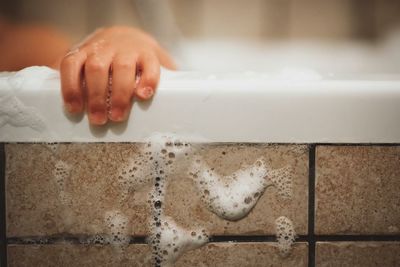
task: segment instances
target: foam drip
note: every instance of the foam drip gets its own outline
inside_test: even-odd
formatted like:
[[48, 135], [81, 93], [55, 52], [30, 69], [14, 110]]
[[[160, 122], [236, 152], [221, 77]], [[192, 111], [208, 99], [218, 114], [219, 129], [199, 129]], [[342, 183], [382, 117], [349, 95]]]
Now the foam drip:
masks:
[[53, 175], [59, 191], [59, 197], [62, 204], [67, 205], [71, 200], [69, 194], [65, 191], [66, 183], [66, 179], [67, 181], [70, 177], [71, 171], [71, 166], [64, 162], [60, 160], [56, 162], [53, 172]]
[[105, 223], [109, 230], [110, 237], [109, 239], [109, 243], [116, 245], [125, 245], [129, 244], [130, 240], [129, 231], [128, 230], [129, 225], [129, 221], [127, 217], [119, 211], [108, 211], [105, 215]]
[[205, 202], [209, 209], [220, 217], [229, 220], [235, 221], [243, 218], [249, 213], [263, 193], [267, 185], [265, 178], [267, 171], [264, 161], [259, 159], [251, 166], [237, 171], [231, 175], [227, 176], [221, 176], [206, 164], [201, 158], [197, 158], [193, 165], [191, 174], [195, 181], [201, 196], [201, 199]]
[[172, 266], [179, 257], [186, 252], [197, 248], [208, 242], [208, 235], [205, 229], [198, 229], [188, 230], [177, 225], [172, 218], [165, 216], [160, 216], [158, 221], [160, 225], [156, 226], [152, 229], [153, 234], [149, 237], [149, 242], [153, 249], [153, 253], [156, 266]]
[[290, 253], [291, 252], [291, 248], [295, 240], [296, 235], [293, 224], [291, 220], [284, 216], [282, 216], [275, 220], [276, 228], [276, 232], [278, 244], [278, 248], [281, 256], [283, 257], [287, 257]]
[[189, 250], [194, 249], [204, 244], [208, 241], [208, 236], [205, 229], [196, 229], [192, 230], [181, 227], [171, 218], [164, 214], [165, 197], [165, 193], [168, 180], [173, 179], [173, 173], [177, 167], [173, 164], [179, 159], [181, 164], [193, 151], [189, 144], [182, 142], [176, 138], [156, 135], [146, 144], [143, 153], [152, 156], [149, 165], [153, 167], [151, 176], [153, 185], [149, 197], [149, 203], [152, 213], [152, 218], [150, 222], [150, 228], [151, 232], [149, 237], [148, 242], [152, 249], [153, 256], [153, 260], [156, 266], [173, 266], [174, 262], [184, 253]]

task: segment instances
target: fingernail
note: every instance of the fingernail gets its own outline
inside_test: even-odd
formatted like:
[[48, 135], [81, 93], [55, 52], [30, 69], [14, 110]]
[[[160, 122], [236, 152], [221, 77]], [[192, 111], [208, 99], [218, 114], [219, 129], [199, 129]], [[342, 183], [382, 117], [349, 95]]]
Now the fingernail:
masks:
[[104, 125], [107, 121], [107, 117], [105, 112], [99, 111], [89, 112], [89, 120], [91, 124], [100, 125]]
[[111, 115], [110, 115], [112, 120], [115, 121], [123, 121], [125, 118], [126, 114], [125, 110], [117, 107], [113, 107], [111, 110]]
[[138, 92], [139, 96], [145, 99], [147, 99], [154, 95], [154, 90], [150, 87], [143, 87], [145, 88], [140, 88]]

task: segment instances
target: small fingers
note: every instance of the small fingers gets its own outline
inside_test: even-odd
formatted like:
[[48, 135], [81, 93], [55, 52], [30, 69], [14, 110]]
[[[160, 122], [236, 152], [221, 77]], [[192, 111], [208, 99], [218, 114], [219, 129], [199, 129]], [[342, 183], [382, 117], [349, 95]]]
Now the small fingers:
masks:
[[108, 82], [110, 70], [110, 66], [112, 61], [112, 54], [108, 51], [102, 51], [88, 56], [87, 60], [85, 64], [85, 77], [87, 92], [88, 115], [90, 123], [96, 125], [102, 125], [106, 123], [108, 118], [107, 110], [107, 106]]
[[171, 70], [176, 70], [177, 68], [176, 64], [172, 58], [168, 53], [166, 50], [161, 47], [160, 47], [155, 51], [157, 51], [157, 55], [159, 59], [160, 64], [165, 67]]
[[86, 59], [86, 53], [81, 51], [76, 50], [69, 53], [63, 58], [60, 65], [61, 87], [64, 103], [66, 108], [68, 112], [73, 113], [78, 113], [83, 112], [84, 106], [84, 96], [82, 86], [82, 72], [84, 63]]
[[110, 120], [118, 122], [126, 120], [130, 112], [131, 106], [131, 102], [135, 87], [136, 67], [136, 58], [133, 56], [121, 55], [117, 55], [113, 61], [112, 70], [112, 84], [111, 103], [111, 107], [109, 117]]
[[147, 100], [151, 98], [154, 94], [158, 84], [160, 75], [160, 65], [159, 61], [156, 56], [152, 53], [143, 53], [139, 58], [138, 64], [139, 68], [140, 76], [135, 93], [138, 98], [142, 100]]

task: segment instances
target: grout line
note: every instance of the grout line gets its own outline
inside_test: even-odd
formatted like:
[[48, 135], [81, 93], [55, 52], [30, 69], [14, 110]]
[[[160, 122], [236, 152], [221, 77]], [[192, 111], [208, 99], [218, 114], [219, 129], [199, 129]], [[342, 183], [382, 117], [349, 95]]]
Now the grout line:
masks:
[[[64, 244], [77, 244], [90, 245], [88, 244], [96, 245], [102, 243], [89, 243], [88, 240], [92, 240], [95, 235], [91, 236], [85, 235], [80, 236], [78, 235], [56, 235], [48, 237], [42, 236], [14, 237], [7, 238], [7, 245], [41, 245]], [[209, 237], [209, 243], [221, 243], [226, 242], [245, 243], [272, 242], [276, 242], [276, 235], [252, 235], [248, 236], [240, 235], [217, 235]], [[148, 238], [145, 236], [130, 236], [130, 240], [129, 244], [147, 244], [146, 239]], [[306, 235], [301, 235], [296, 238], [296, 242], [307, 242], [308, 239]]]
[[314, 144], [309, 146], [309, 173], [308, 196], [308, 246], [309, 244], [308, 251], [308, 267], [315, 267], [315, 249], [316, 245], [315, 226], [315, 167], [316, 145]]
[[7, 265], [7, 251], [6, 230], [6, 206], [5, 179], [5, 148], [4, 143], [0, 143], [0, 266], [2, 267], [6, 267]]
[[375, 242], [396, 241], [400, 241], [400, 235], [320, 235], [316, 236], [316, 241], [321, 242], [354, 242], [371, 241]]
[[[52, 236], [47, 236], [11, 237], [7, 239], [7, 245], [41, 245], [64, 244], [98, 245], [102, 243], [89, 243], [89, 240], [93, 240], [96, 235], [89, 236], [89, 235], [82, 236], [76, 235], [56, 235]], [[400, 242], [400, 235], [314, 235], [314, 244], [317, 242], [362, 242], [366, 241], [377, 242]], [[242, 243], [276, 243], [276, 235], [251, 235], [247, 236], [241, 235], [216, 235], [209, 238], [209, 243], [223, 243], [227, 242]], [[129, 244], [147, 244], [146, 240], [147, 236], [130, 236]], [[301, 235], [296, 238], [296, 243], [303, 242], [310, 242], [310, 235]]]
[[[313, 146], [317, 145], [322, 146], [390, 146], [400, 146], [400, 143], [344, 143], [340, 142], [334, 143], [326, 143], [322, 142], [318, 143], [297, 142], [213, 142], [209, 143], [205, 142], [194, 142], [194, 144], [205, 145], [225, 145], [234, 144], [238, 145], [242, 144], [247, 145], [280, 145], [284, 146], [297, 145], [306, 145]], [[66, 145], [75, 144], [145, 144], [145, 142], [106, 142], [99, 141], [95, 142], [50, 142], [50, 143]], [[31, 142], [7, 142], [7, 144], [31, 145], [36, 144], [46, 144], [46, 142], [35, 142], [29, 141]]]
[[[97, 235], [54, 235], [52, 236], [38, 236], [16, 237], [11, 237], [7, 238], [7, 245], [43, 245], [64, 244], [87, 245], [106, 245], [110, 243], [104, 242], [105, 243], [93, 241], [91, 240], [97, 240], [99, 236]], [[147, 236], [129, 236], [129, 244], [147, 244], [146, 240]]]

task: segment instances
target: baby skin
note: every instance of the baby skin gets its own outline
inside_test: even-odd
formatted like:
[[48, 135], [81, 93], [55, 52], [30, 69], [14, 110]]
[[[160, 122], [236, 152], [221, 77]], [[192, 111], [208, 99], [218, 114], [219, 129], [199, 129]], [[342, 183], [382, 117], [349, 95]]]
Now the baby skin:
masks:
[[[111, 27], [97, 30], [84, 41], [66, 55], [61, 60], [60, 68], [62, 93], [66, 109], [71, 113], [83, 113], [86, 107], [90, 123], [94, 125], [102, 125], [109, 121], [120, 122], [126, 120], [130, 113], [133, 97], [142, 100], [148, 100], [154, 95], [159, 79], [161, 66], [171, 69], [175, 69], [175, 64], [168, 54], [152, 37], [137, 29], [128, 27]], [[108, 91], [110, 78], [112, 82], [112, 90]]]
[[[129, 116], [133, 100], [145, 101], [151, 99], [156, 90], [160, 75], [160, 65], [169, 69], [176, 69], [175, 63], [169, 55], [157, 42], [153, 37], [138, 29], [130, 27], [120, 26], [99, 29], [90, 35], [82, 42], [68, 51], [68, 47], [71, 47], [67, 37], [50, 27], [37, 25], [35, 26], [13, 25], [0, 20], [0, 32], [7, 37], [0, 40], [0, 56], [4, 59], [0, 65], [0, 71], [14, 71], [34, 65], [46, 65], [60, 70], [62, 94], [66, 110], [73, 115], [87, 112], [89, 121], [92, 125], [105, 125], [108, 121], [119, 122], [125, 121]], [[112, 85], [110, 90], [109, 81]]]

